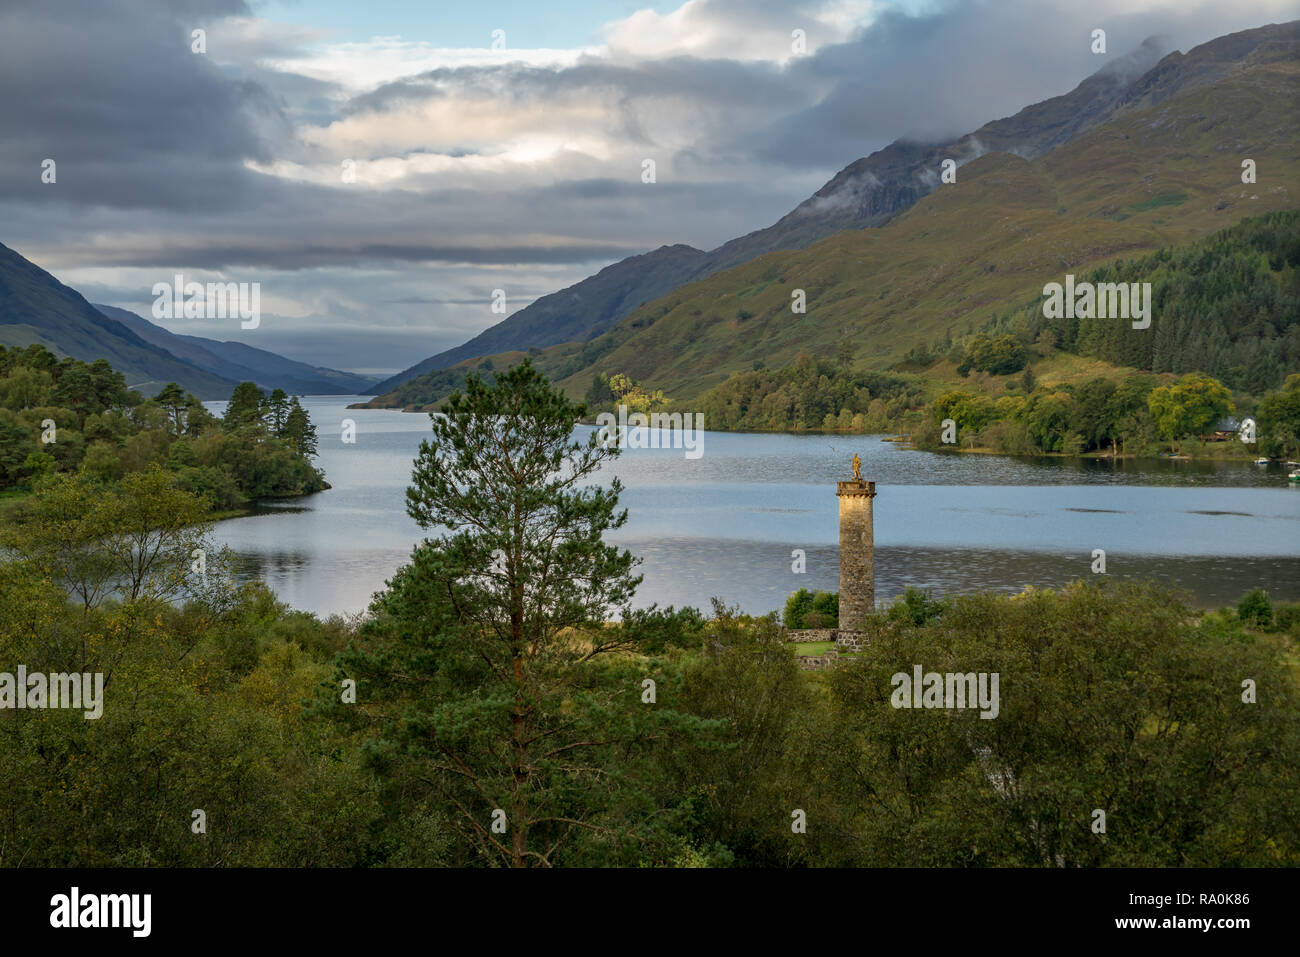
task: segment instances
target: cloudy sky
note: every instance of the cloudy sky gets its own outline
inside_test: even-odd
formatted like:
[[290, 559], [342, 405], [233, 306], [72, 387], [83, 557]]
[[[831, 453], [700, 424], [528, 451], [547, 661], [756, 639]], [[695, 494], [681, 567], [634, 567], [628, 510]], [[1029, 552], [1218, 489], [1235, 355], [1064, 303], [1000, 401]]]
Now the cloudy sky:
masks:
[[[236, 320], [160, 321], [174, 331], [232, 339], [333, 368], [387, 374], [455, 345], [502, 318], [490, 311], [492, 289], [504, 289], [510, 313], [629, 255], [678, 242], [706, 249], [775, 221], [850, 162], [903, 136], [925, 139], [956, 135], [1069, 88], [1154, 34], [1167, 49], [1185, 49], [1228, 32], [1300, 17], [1300, 0], [1113, 0], [1085, 4], [1072, 0], [460, 0], [0, 0], [0, 240], [94, 300], [150, 315], [153, 285], [181, 272], [186, 280], [260, 282], [263, 321], [245, 332]], [[1107, 55], [1091, 54], [1090, 33], [1107, 30]], [[56, 160], [56, 183], [40, 181], [45, 159]], [[641, 181], [646, 159], [655, 160], [656, 182]], [[205, 52], [195, 52], [195, 30], [204, 30]]]

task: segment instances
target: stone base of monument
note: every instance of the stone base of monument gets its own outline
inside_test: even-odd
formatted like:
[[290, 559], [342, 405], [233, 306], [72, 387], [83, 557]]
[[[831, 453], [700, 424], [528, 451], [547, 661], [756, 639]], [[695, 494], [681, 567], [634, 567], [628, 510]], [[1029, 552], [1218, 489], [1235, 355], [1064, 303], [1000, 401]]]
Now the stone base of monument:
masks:
[[843, 629], [787, 629], [787, 641], [797, 643], [832, 642], [834, 646], [822, 655], [797, 655], [796, 658], [801, 667], [811, 670], [824, 670], [834, 666], [841, 654], [862, 652], [869, 643], [869, 636], [862, 632]]
[[865, 650], [869, 642], [867, 634], [857, 631], [837, 630], [835, 640], [836, 651], [845, 652], [860, 652]]

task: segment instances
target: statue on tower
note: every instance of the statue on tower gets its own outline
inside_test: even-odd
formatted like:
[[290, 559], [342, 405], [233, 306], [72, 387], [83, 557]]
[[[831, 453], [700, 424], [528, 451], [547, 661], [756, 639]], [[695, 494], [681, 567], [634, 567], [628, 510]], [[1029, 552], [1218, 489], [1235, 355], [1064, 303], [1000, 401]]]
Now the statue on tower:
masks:
[[861, 460], [857, 453], [855, 452], [852, 459], [852, 468], [854, 480], [857, 482], [862, 482], [861, 473]]

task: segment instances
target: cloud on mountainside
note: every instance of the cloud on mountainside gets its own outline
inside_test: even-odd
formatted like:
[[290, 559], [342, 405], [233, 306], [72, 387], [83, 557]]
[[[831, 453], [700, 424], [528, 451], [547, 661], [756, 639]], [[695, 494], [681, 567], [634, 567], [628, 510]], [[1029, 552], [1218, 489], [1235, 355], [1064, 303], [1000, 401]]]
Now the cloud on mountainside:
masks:
[[[152, 284], [177, 272], [262, 282], [265, 319], [244, 341], [317, 363], [388, 370], [458, 343], [500, 318], [487, 309], [492, 288], [506, 288], [511, 311], [627, 255], [682, 241], [705, 249], [774, 221], [850, 162], [903, 135], [926, 139], [961, 133], [1071, 87], [1106, 62], [1116, 62], [1154, 33], [1181, 50], [1223, 33], [1295, 17], [1298, 4], [1247, 0], [1188, 8], [1172, 3], [1109, 3], [1085, 14], [1069, 2], [932, 2], [913, 15], [892, 4], [849, 0], [693, 0], [664, 15], [645, 10], [603, 27], [597, 42], [562, 50], [528, 50], [526, 37], [509, 32], [517, 51], [444, 50], [412, 37], [340, 43], [310, 25], [271, 24], [238, 0], [191, 0], [163, 5], [143, 0], [87, 0], [42, 4], [0, 1], [0, 126], [1, 240], [89, 296], [147, 314]], [[1091, 55], [1087, 37], [1097, 25], [1108, 30], [1108, 56]], [[230, 338], [242, 333], [192, 322], [176, 331]], [[57, 185], [40, 183], [40, 163], [49, 156], [58, 162]], [[191, 53], [190, 33], [207, 29], [208, 54]], [[808, 54], [792, 55], [791, 30], [805, 30]], [[645, 158], [657, 161], [657, 184], [640, 182]], [[341, 182], [343, 161], [355, 161], [356, 183]]]

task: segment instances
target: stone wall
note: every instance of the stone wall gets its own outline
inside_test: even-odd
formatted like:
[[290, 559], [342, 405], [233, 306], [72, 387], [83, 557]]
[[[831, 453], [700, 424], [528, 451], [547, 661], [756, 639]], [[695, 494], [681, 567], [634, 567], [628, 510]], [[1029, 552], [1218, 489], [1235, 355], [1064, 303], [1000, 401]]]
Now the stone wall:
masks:
[[835, 642], [837, 634], [837, 629], [788, 629], [787, 634], [787, 640], [793, 642]]
[[838, 659], [838, 653], [832, 649], [825, 654], [818, 656], [797, 655], [796, 660], [799, 666], [807, 670], [828, 670], [834, 667]]
[[839, 652], [860, 652], [866, 649], [869, 641], [866, 635], [859, 632], [837, 631], [835, 641], [835, 649]]
[[833, 642], [835, 646], [822, 655], [795, 655], [799, 665], [808, 670], [826, 670], [835, 666], [841, 654], [866, 650], [870, 640], [865, 633], [836, 629], [799, 629], [786, 631], [788, 642]]

